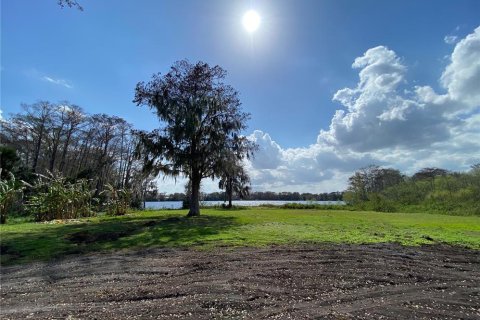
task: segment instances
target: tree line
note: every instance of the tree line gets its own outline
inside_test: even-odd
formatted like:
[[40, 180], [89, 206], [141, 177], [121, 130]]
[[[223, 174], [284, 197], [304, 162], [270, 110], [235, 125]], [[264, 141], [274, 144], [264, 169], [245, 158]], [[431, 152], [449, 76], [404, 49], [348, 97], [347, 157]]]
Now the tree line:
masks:
[[349, 178], [349, 185], [343, 199], [349, 204], [359, 209], [392, 212], [400, 211], [407, 212], [425, 212], [444, 213], [460, 215], [480, 215], [480, 164], [473, 164], [469, 172], [453, 172], [445, 169], [433, 167], [424, 168], [410, 176], [402, 174], [399, 170], [372, 165], [358, 170]]
[[[262, 200], [269, 201], [273, 200], [288, 201], [342, 201], [343, 197], [343, 192], [339, 192], [321, 193], [317, 194], [313, 193], [285, 192], [257, 191], [250, 191], [248, 195], [242, 196], [234, 194], [232, 198], [234, 200]], [[171, 193], [173, 194], [160, 193], [154, 189], [148, 189], [146, 197], [147, 201], [184, 201], [186, 197], [186, 193]], [[228, 201], [228, 197], [225, 192], [212, 192], [210, 193], [202, 193], [201, 198], [204, 201]]]
[[40, 101], [35, 103], [22, 105], [22, 112], [12, 115], [9, 120], [1, 122], [2, 161], [9, 161], [11, 164], [2, 163], [4, 179], [7, 171], [11, 171], [18, 178], [32, 184], [37, 174], [55, 173], [74, 181], [81, 179], [87, 179], [96, 197], [104, 190], [106, 184], [110, 184], [120, 188], [134, 189], [139, 195], [147, 177], [142, 173], [142, 164], [135, 156], [135, 150], [138, 144], [138, 137], [132, 133], [132, 125], [120, 117], [104, 114], [87, 114], [81, 107], [67, 102], [53, 103], [46, 101]]
[[120, 117], [104, 114], [88, 114], [81, 107], [67, 102], [53, 103], [46, 101], [40, 101], [32, 104], [23, 104], [21, 112], [14, 114], [7, 120], [0, 121], [0, 197], [2, 222], [5, 222], [9, 211], [29, 214], [37, 220], [46, 220], [72, 218], [91, 215], [96, 210], [125, 214], [127, 207], [140, 207], [145, 193], [154, 178], [143, 170], [143, 164], [136, 154], [139, 144], [139, 138], [132, 130], [132, 125]]

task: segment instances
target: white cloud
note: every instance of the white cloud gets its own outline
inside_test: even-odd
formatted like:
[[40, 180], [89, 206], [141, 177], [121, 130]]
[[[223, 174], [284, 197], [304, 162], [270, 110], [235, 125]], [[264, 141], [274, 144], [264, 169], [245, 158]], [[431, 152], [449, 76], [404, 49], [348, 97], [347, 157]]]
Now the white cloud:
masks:
[[457, 36], [453, 35], [448, 35], [444, 37], [444, 42], [448, 44], [455, 44], [457, 42], [458, 38]]
[[72, 89], [73, 87], [67, 80], [61, 79], [56, 79], [49, 76], [44, 76], [43, 75], [42, 80], [58, 85], [65, 87], [69, 89]]
[[337, 110], [331, 122], [329, 130], [321, 130], [318, 140], [320, 144], [324, 143], [330, 145], [345, 148], [358, 152], [365, 152], [392, 146], [417, 147], [429, 145], [434, 142], [448, 138], [449, 134], [441, 109], [436, 109], [421, 103], [413, 97], [408, 97], [400, 87], [405, 83], [405, 74], [407, 69], [393, 51], [385, 47], [381, 46], [369, 50], [361, 57], [356, 59], [353, 65], [354, 68], [361, 68], [359, 75], [360, 80], [356, 87], [341, 89], [334, 95], [333, 100], [341, 103], [347, 110]]
[[463, 103], [472, 108], [480, 107], [480, 26], [475, 31], [457, 44], [451, 57], [451, 63], [447, 67], [441, 77], [441, 83], [447, 90], [452, 99]]
[[257, 144], [262, 152], [257, 153], [253, 160], [252, 160], [256, 168], [265, 169], [271, 169], [275, 168], [280, 164], [279, 160], [282, 151], [279, 145], [274, 141], [273, 141], [269, 135], [259, 130], [255, 130], [249, 137], [249, 139]]
[[367, 154], [349, 152], [343, 153], [330, 146], [319, 144], [314, 144], [305, 148], [293, 148], [283, 149], [264, 132], [257, 130], [248, 137], [260, 146], [253, 159], [247, 162], [247, 169], [250, 174], [254, 190], [286, 191], [315, 192], [342, 190], [347, 179], [344, 174], [376, 161]]
[[343, 108], [335, 112], [328, 130], [321, 130], [316, 143], [305, 148], [283, 149], [268, 134], [258, 130], [248, 137], [261, 146], [255, 157], [248, 165], [254, 190], [321, 192], [345, 189], [348, 178], [354, 170], [372, 163], [397, 168], [409, 175], [426, 166], [436, 166], [454, 170], [464, 170], [480, 159], [480, 26], [471, 34], [456, 43], [448, 65], [439, 80], [446, 92], [439, 94], [430, 86], [417, 86], [409, 89], [406, 79], [407, 68], [395, 52], [381, 45], [368, 50], [352, 64], [352, 68], [359, 69], [359, 82], [355, 87], [338, 90], [333, 96], [333, 100], [340, 103]]

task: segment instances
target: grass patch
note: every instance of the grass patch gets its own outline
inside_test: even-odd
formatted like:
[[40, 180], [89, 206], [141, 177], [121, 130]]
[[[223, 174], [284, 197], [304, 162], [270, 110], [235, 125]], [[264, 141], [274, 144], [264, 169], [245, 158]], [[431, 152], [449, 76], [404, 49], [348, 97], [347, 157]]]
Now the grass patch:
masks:
[[23, 263], [38, 260], [47, 260], [73, 254], [133, 248], [168, 247], [194, 247], [207, 248], [220, 245], [239, 246], [261, 246], [273, 244], [314, 243], [369, 243], [394, 242], [409, 245], [440, 243], [463, 246], [480, 250], [480, 218], [413, 213], [387, 213], [300, 209], [290, 210], [275, 208], [250, 208], [242, 210], [203, 209], [201, 217], [185, 218], [186, 210], [171, 210], [136, 212], [127, 216], [86, 218], [64, 223], [52, 224], [25, 222], [0, 226], [1, 235], [0, 244], [2, 264]]

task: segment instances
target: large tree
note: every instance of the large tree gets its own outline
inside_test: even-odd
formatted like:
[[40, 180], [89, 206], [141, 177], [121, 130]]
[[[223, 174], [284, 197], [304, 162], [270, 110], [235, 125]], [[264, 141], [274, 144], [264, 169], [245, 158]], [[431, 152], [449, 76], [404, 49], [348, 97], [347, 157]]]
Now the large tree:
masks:
[[249, 114], [241, 111], [241, 104], [236, 90], [223, 82], [227, 72], [219, 66], [212, 67], [205, 63], [201, 62], [194, 64], [184, 60], [175, 63], [166, 75], [155, 74], [149, 83], [139, 82], [136, 87], [134, 102], [140, 106], [147, 106], [155, 112], [161, 123], [161, 128], [148, 132], [142, 131], [138, 132], [142, 145], [145, 169], [164, 174], [174, 176], [182, 175], [188, 178], [191, 186], [190, 207], [188, 216], [200, 215], [199, 200], [200, 187], [202, 179], [209, 178], [221, 177], [225, 156], [233, 152], [240, 159], [248, 156], [253, 150], [253, 144], [240, 134], [246, 127], [246, 122], [249, 118]]

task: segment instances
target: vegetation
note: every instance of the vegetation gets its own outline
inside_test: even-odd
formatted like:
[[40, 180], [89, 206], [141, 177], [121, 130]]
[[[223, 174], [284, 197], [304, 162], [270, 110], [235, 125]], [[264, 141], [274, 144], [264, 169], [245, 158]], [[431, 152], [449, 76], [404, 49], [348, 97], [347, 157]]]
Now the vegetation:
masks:
[[[138, 106], [147, 106], [156, 112], [162, 127], [151, 132], [133, 130], [131, 125], [121, 118], [104, 114], [88, 115], [78, 106], [64, 102], [56, 104], [45, 101], [23, 106], [23, 112], [13, 115], [9, 121], [1, 121], [0, 140], [0, 210], [2, 263], [13, 263], [58, 257], [68, 254], [110, 249], [173, 246], [259, 245], [313, 242], [373, 243], [378, 242], [397, 242], [408, 245], [428, 244], [440, 242], [480, 249], [480, 225], [478, 217], [439, 216], [434, 213], [461, 215], [480, 215], [480, 164], [474, 165], [470, 172], [458, 173], [436, 168], [424, 168], [410, 177], [395, 169], [372, 166], [360, 169], [350, 178], [348, 191], [321, 194], [286, 192], [249, 192], [250, 179], [243, 165], [245, 159], [253, 155], [256, 146], [241, 134], [250, 115], [241, 111], [237, 91], [222, 82], [227, 73], [219, 66], [181, 61], [175, 64], [166, 75], [156, 74], [150, 82], [137, 84], [134, 101]], [[262, 200], [345, 200], [349, 207], [320, 207], [313, 204], [288, 204], [280, 208], [255, 208], [225, 211], [220, 208], [204, 209], [207, 215], [200, 217], [200, 185], [204, 178], [219, 178], [219, 188], [224, 189], [229, 209], [235, 197]], [[183, 217], [184, 211], [155, 211], [127, 214], [131, 205], [139, 206], [146, 197], [161, 199], [152, 179], [160, 173], [173, 176], [183, 175], [188, 178], [185, 194], [172, 195], [187, 204], [189, 220]], [[12, 219], [5, 225], [17, 202], [26, 207], [24, 211], [36, 220], [50, 223], [33, 223]], [[203, 196], [205, 200], [224, 199], [222, 192]], [[96, 210], [106, 210], [106, 216], [94, 217], [94, 204], [98, 203]], [[398, 213], [377, 213], [371, 211], [394, 212], [421, 212], [416, 214]], [[362, 210], [354, 213], [343, 209]]]
[[47, 176], [39, 175], [39, 178], [33, 188], [35, 192], [29, 198], [27, 202], [27, 210], [34, 216], [36, 221], [48, 221], [56, 219], [71, 219], [92, 216], [93, 214], [91, 208], [92, 196], [86, 180], [82, 179], [72, 183], [60, 175], [49, 173]]
[[107, 183], [106, 188], [103, 192], [107, 195], [106, 210], [107, 214], [112, 216], [125, 215], [128, 211], [129, 206], [130, 202], [131, 194], [128, 190], [122, 189], [118, 189], [111, 185]]
[[[285, 192], [273, 192], [269, 191], [265, 192], [259, 191], [253, 191], [249, 190], [249, 194], [244, 196], [244, 200], [269, 200], [292, 201], [341, 201], [343, 198], [343, 192], [335, 192], [315, 194], [313, 193]], [[147, 192], [146, 197], [147, 201], [183, 201], [185, 198], [185, 193], [174, 193], [172, 194], [158, 193], [158, 190], [152, 190]], [[211, 193], [205, 193], [201, 195], [202, 201], [221, 201], [225, 199], [225, 192], [213, 192]], [[240, 198], [237, 194], [233, 193], [232, 200], [239, 200]]]
[[241, 157], [236, 156], [233, 152], [231, 155], [226, 157], [220, 173], [219, 188], [225, 190], [226, 200], [228, 200], [227, 208], [232, 208], [232, 201], [234, 193], [241, 199], [245, 199], [249, 195], [250, 189], [250, 179], [242, 164], [238, 161]]
[[20, 263], [35, 260], [44, 260], [71, 254], [130, 248], [173, 247], [192, 246], [205, 249], [220, 245], [241, 246], [259, 246], [275, 244], [316, 243], [373, 243], [394, 242], [406, 245], [416, 245], [442, 243], [480, 249], [480, 217], [464, 217], [418, 213], [391, 213], [309, 210], [294, 210], [262, 208], [250, 208], [236, 211], [217, 209], [204, 209], [202, 216], [190, 218], [184, 216], [187, 211], [144, 211], [116, 217], [109, 216], [86, 218], [68, 223], [25, 223], [1, 225], [1, 234], [2, 263]]
[[196, 216], [200, 214], [200, 187], [202, 179], [207, 178], [221, 177], [223, 171], [226, 158], [233, 154], [239, 161], [250, 155], [254, 147], [245, 137], [240, 135], [241, 131], [245, 129], [249, 114], [242, 112], [240, 108], [241, 104], [238, 98], [238, 93], [230, 86], [223, 83], [226, 73], [220, 66], [211, 67], [207, 64], [202, 62], [192, 64], [184, 60], [174, 64], [166, 75], [156, 74], [148, 84], [141, 82], [137, 84], [134, 102], [140, 106], [147, 106], [155, 112], [163, 126], [151, 132], [139, 131], [138, 135], [142, 144], [142, 155], [145, 165], [144, 169], [148, 172], [153, 171], [155, 175], [161, 172], [166, 175], [175, 176], [182, 175], [188, 178], [191, 190], [188, 216]]
[[47, 101], [41, 101], [30, 105], [26, 104], [22, 106], [23, 112], [14, 115], [7, 121], [0, 121], [0, 139], [2, 143], [2, 163], [8, 151], [8, 158], [14, 174], [32, 185], [37, 177], [33, 173], [45, 175], [49, 172], [57, 172], [71, 181], [86, 179], [97, 197], [103, 190], [105, 184], [112, 184], [119, 188], [131, 189], [135, 198], [143, 198], [142, 186], [147, 178], [142, 172], [142, 162], [134, 158], [134, 151], [138, 143], [138, 138], [132, 132], [132, 125], [121, 118], [104, 114], [87, 115], [79, 106], [65, 102], [54, 104]]
[[480, 165], [476, 164], [469, 172], [464, 173], [450, 172], [446, 170], [437, 168], [424, 168], [410, 177], [401, 174], [398, 170], [381, 168], [377, 166], [371, 166], [358, 170], [349, 180], [349, 187], [344, 196], [345, 201], [360, 210], [371, 210], [387, 212], [427, 212], [457, 215], [480, 215]]
[[[8, 214], [14, 205], [22, 191], [23, 187], [23, 182], [16, 180], [14, 175], [10, 171], [6, 179], [2, 178], [0, 180], [0, 224], [4, 224], [7, 222], [7, 218]], [[0, 176], [2, 173], [2, 168], [0, 168]]]
[[[334, 204], [326, 205], [328, 204], [302, 203], [286, 203], [279, 207], [281, 208], [288, 209], [308, 209], [329, 210], [347, 210], [351, 209], [351, 207], [343, 205], [344, 204]], [[279, 206], [269, 205], [263, 205], [263, 207], [279, 208], [277, 207]]]

